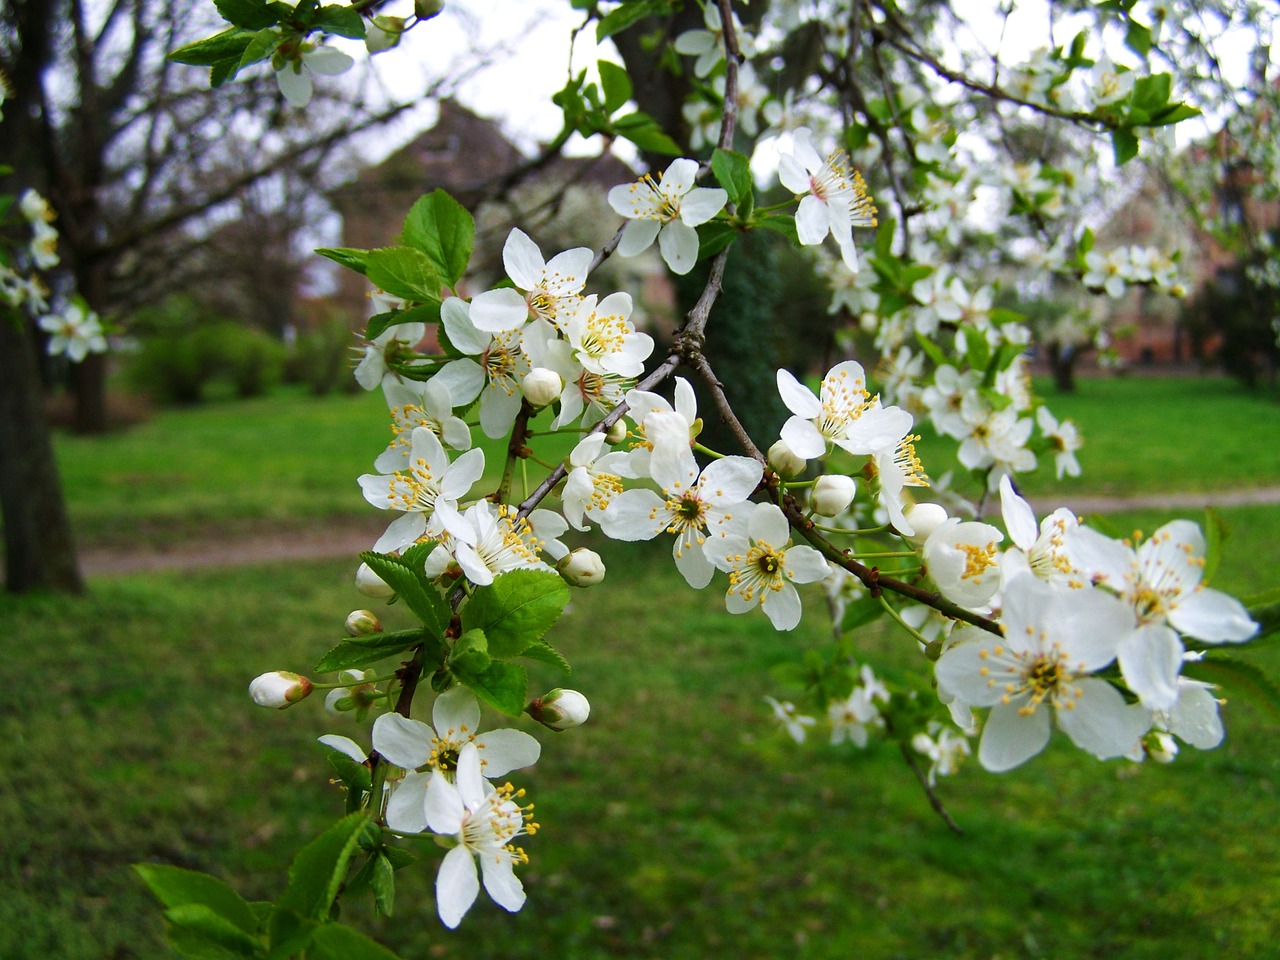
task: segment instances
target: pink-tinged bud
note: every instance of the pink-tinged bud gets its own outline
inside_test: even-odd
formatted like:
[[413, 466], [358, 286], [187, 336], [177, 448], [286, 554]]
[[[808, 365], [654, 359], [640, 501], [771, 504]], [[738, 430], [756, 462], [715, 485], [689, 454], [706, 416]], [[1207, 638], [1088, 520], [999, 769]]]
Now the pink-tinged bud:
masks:
[[534, 720], [553, 730], [559, 731], [585, 723], [590, 713], [590, 706], [586, 697], [577, 691], [555, 688], [543, 696], [534, 700], [525, 709]]
[[922, 545], [926, 539], [948, 519], [947, 511], [940, 505], [929, 501], [912, 505], [904, 513], [906, 520], [912, 526], [914, 533], [904, 538], [916, 546]]
[[345, 622], [345, 628], [349, 637], [361, 637], [383, 632], [383, 628], [377, 617], [369, 610], [359, 609], [349, 613]]
[[551, 403], [559, 397], [564, 385], [563, 379], [555, 371], [542, 367], [535, 367], [522, 379], [522, 390], [525, 398], [533, 408], [542, 408]]
[[356, 588], [360, 593], [373, 598], [388, 599], [395, 595], [395, 590], [383, 580], [367, 564], [362, 563], [357, 571], [355, 580]]
[[581, 587], [585, 587], [597, 584], [604, 579], [606, 570], [602, 560], [596, 552], [586, 548], [577, 548], [559, 561], [557, 567], [563, 578], [570, 584]]
[[309, 696], [313, 688], [311, 681], [306, 677], [286, 671], [276, 671], [261, 675], [254, 679], [249, 686], [249, 692], [256, 705], [268, 708], [283, 709]]
[[853, 501], [856, 485], [852, 478], [841, 475], [824, 475], [815, 482], [811, 499], [811, 505], [816, 513], [825, 517], [834, 517], [844, 512]]
[[768, 452], [767, 457], [770, 466], [782, 476], [795, 477], [802, 473], [807, 468], [807, 461], [794, 453], [781, 438], [771, 446]]
[[619, 419], [610, 427], [606, 433], [606, 442], [611, 445], [616, 445], [624, 441], [628, 434], [628, 429], [624, 419]]

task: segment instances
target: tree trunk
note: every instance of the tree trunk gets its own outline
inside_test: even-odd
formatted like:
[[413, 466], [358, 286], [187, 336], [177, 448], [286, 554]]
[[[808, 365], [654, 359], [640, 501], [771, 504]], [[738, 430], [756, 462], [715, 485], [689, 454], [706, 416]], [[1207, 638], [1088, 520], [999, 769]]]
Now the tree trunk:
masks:
[[1074, 373], [1074, 366], [1079, 354], [1076, 350], [1069, 346], [1064, 348], [1056, 344], [1052, 344], [1047, 347], [1046, 353], [1057, 392], [1066, 393], [1074, 393], [1076, 388]]
[[4, 517], [5, 587], [11, 592], [45, 589], [79, 593], [85, 588], [77, 563], [43, 404], [37, 360], [26, 322], [14, 323], [11, 316], [0, 316], [0, 356], [4, 361], [0, 379], [0, 516]]

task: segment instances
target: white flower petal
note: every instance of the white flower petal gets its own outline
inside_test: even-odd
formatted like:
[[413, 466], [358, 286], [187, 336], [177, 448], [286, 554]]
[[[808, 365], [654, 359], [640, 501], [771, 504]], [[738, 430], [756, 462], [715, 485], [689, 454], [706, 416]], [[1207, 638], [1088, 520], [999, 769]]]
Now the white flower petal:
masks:
[[800, 622], [802, 610], [798, 592], [789, 584], [784, 584], [779, 591], [765, 590], [760, 593], [760, 604], [766, 615], [775, 628], [780, 631], [790, 631]]
[[776, 379], [779, 392], [785, 406], [795, 415], [806, 420], [812, 420], [822, 414], [822, 404], [818, 397], [789, 371], [785, 369], [778, 369]]
[[1165, 711], [1173, 707], [1179, 696], [1178, 679], [1184, 650], [1181, 642], [1174, 630], [1162, 625], [1144, 625], [1121, 640], [1117, 649], [1117, 658], [1126, 684], [1139, 698], [1144, 706], [1152, 710]]
[[436, 897], [439, 917], [447, 928], [456, 928], [475, 901], [479, 891], [479, 883], [475, 861], [466, 848], [459, 846], [450, 850], [443, 859], [436, 878]]
[[[516, 329], [527, 321], [529, 313], [528, 305], [521, 292], [509, 287], [482, 292], [472, 298], [469, 316], [470, 322], [476, 331], [492, 333]], [[466, 353], [477, 354], [483, 350], [468, 349], [454, 342], [450, 333], [451, 342]]]
[[484, 885], [486, 890], [495, 903], [510, 912], [520, 911], [526, 898], [521, 882], [514, 874], [512, 860], [505, 858], [483, 857], [480, 861]]
[[812, 195], [807, 195], [800, 201], [795, 217], [798, 239], [802, 245], [815, 245], [821, 243], [830, 230], [830, 212], [827, 204]]
[[616, 251], [621, 256], [626, 257], [635, 256], [649, 248], [657, 237], [663, 225], [659, 221], [650, 219], [632, 219], [624, 227]]
[[387, 804], [386, 813], [386, 824], [393, 830], [404, 833], [423, 833], [427, 828], [425, 805], [427, 790], [433, 773], [408, 773], [393, 790]]
[[1244, 605], [1239, 600], [1219, 591], [1204, 586], [1182, 595], [1168, 615], [1169, 622], [1182, 633], [1211, 643], [1224, 642], [1238, 642], [1249, 639], [1258, 631], [1259, 625], [1251, 619]]
[[408, 770], [413, 770], [426, 764], [431, 754], [434, 732], [427, 724], [395, 713], [387, 713], [378, 717], [373, 724], [372, 733], [373, 749], [390, 763]]
[[1077, 682], [1082, 695], [1075, 700], [1073, 709], [1062, 709], [1057, 712], [1058, 724], [1076, 745], [1101, 759], [1123, 756], [1131, 751], [1150, 725], [1150, 713], [1135, 705], [1127, 705], [1119, 692], [1107, 682], [1099, 679], [1084, 679]]
[[337, 735], [324, 735], [316, 739], [322, 744], [344, 754], [359, 763], [364, 763], [367, 758], [364, 750], [348, 737]]
[[517, 286], [524, 290], [533, 290], [542, 283], [544, 269], [547, 265], [537, 244], [522, 231], [514, 227], [509, 234], [503, 249], [504, 266], [508, 275]]
[[1040, 752], [1048, 742], [1050, 735], [1050, 708], [1043, 704], [1028, 715], [1019, 714], [1022, 698], [1006, 704], [1000, 703], [992, 708], [983, 730], [978, 753], [979, 761], [984, 768], [992, 772], [1002, 772], [1015, 768]]
[[660, 251], [664, 260], [673, 272], [680, 275], [688, 274], [696, 263], [699, 246], [699, 239], [695, 229], [680, 221], [672, 221], [662, 226], [658, 239]]
[[480, 756], [482, 775], [487, 778], [501, 776], [513, 770], [529, 766], [537, 762], [541, 747], [539, 741], [525, 732], [513, 729], [503, 729], [487, 732], [477, 738], [475, 742]]

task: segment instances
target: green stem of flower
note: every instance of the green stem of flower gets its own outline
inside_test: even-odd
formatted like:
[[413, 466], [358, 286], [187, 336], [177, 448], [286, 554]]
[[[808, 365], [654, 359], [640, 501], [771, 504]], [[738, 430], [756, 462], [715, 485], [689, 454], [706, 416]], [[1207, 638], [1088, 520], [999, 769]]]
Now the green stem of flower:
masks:
[[339, 681], [331, 683], [313, 683], [311, 687], [315, 690], [324, 690], [344, 688], [368, 684], [374, 684], [396, 679], [397, 674], [393, 673], [388, 675], [356, 680]]
[[901, 627], [916, 639], [923, 645], [927, 646], [928, 642], [918, 631], [905, 621], [902, 617], [883, 595], [878, 598], [882, 607], [889, 615]]
[[692, 445], [694, 450], [715, 459], [722, 459], [726, 457], [726, 455], [713, 450], [699, 443], [696, 442]]

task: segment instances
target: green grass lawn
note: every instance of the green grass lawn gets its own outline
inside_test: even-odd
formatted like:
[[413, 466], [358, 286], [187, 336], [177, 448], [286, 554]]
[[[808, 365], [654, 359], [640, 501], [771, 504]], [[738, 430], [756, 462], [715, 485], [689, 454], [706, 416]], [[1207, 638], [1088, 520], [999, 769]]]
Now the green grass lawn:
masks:
[[[83, 542], [152, 540], [163, 542], [181, 534], [212, 531], [222, 534], [261, 529], [264, 524], [284, 529], [343, 517], [372, 516], [376, 511], [362, 497], [356, 477], [374, 471], [373, 462], [391, 440], [390, 419], [381, 392], [315, 397], [301, 390], [288, 390], [263, 399], [214, 401], [190, 408], [163, 408], [149, 421], [122, 433], [90, 437], [61, 434], [55, 439], [59, 465], [75, 531]], [[505, 443], [484, 441], [490, 486], [501, 472]], [[572, 448], [573, 436], [561, 435], [546, 439], [552, 458], [558, 460]], [[532, 463], [527, 467], [533, 482], [545, 475], [545, 470]]]
[[[1019, 481], [1030, 494], [1076, 493], [1128, 495], [1173, 491], [1222, 491], [1280, 484], [1280, 404], [1263, 394], [1251, 394], [1228, 378], [1113, 377], [1083, 377], [1075, 394], [1056, 394], [1049, 382], [1038, 380], [1035, 387], [1057, 417], [1073, 419], [1081, 429], [1085, 445], [1078, 455], [1083, 476], [1056, 481], [1050, 457], [1036, 473], [1019, 476]], [[953, 440], [929, 436], [917, 447], [931, 476], [936, 476], [955, 465]]]
[[[516, 777], [535, 803], [543, 830], [525, 844], [533, 862], [521, 872], [531, 899], [522, 914], [508, 917], [484, 898], [453, 935], [437, 923], [432, 892], [438, 848], [424, 844], [424, 864], [401, 873], [395, 917], [380, 921], [356, 903], [344, 915], [410, 958], [840, 958], [1272, 958], [1280, 900], [1280, 834], [1274, 828], [1280, 767], [1269, 717], [1240, 697], [1227, 703], [1228, 741], [1214, 752], [1185, 751], [1173, 765], [1097, 763], [1059, 740], [1026, 767], [997, 778], [971, 764], [939, 790], [966, 835], [956, 838], [933, 813], [893, 747], [796, 746], [771, 724], [762, 695], [795, 696], [770, 671], [827, 642], [820, 615], [781, 635], [761, 616], [729, 617], [717, 587], [694, 593], [675, 572], [667, 544], [600, 546], [610, 567], [605, 587], [579, 592], [552, 638], [576, 666], [571, 682], [593, 699], [591, 723], [561, 735], [535, 730], [547, 747], [539, 766]], [[88, 598], [0, 597], [7, 684], [0, 723], [0, 959], [168, 957], [159, 911], [126, 866], [144, 859], [217, 872], [250, 898], [276, 896], [288, 854], [342, 812], [315, 736], [327, 732], [368, 735], [310, 701], [278, 714], [253, 708], [245, 692], [249, 678], [269, 668], [306, 669], [338, 636], [347, 610], [368, 603], [350, 588], [352, 561], [123, 577], [94, 582]], [[354, 482], [382, 448], [387, 422], [380, 396], [314, 398], [292, 393], [274, 399], [162, 412], [137, 431], [103, 438], [58, 437], [61, 464], [81, 539], [170, 538], [190, 531], [299, 523], [370, 512]], [[1059, 415], [1076, 417], [1092, 444], [1077, 491], [1201, 490], [1279, 483], [1277, 408], [1218, 380], [1084, 380], [1076, 398], [1050, 398]], [[1221, 510], [1232, 531], [1216, 585], [1243, 595], [1274, 585], [1280, 565], [1280, 506]], [[873, 628], [858, 639], [868, 658], [886, 675], [928, 681], [911, 643]], [[1150, 511], [1113, 517], [1119, 528], [1152, 530], [1172, 514]], [[1276, 647], [1244, 654], [1277, 675]], [[538, 690], [563, 681], [548, 670], [535, 676]], [[567, 453], [573, 438], [558, 436], [551, 460]]]
[[[770, 723], [761, 695], [793, 693], [771, 680], [770, 669], [826, 642], [820, 615], [791, 634], [776, 634], [762, 616], [727, 616], [718, 589], [688, 590], [661, 543], [638, 549], [607, 543], [608, 588], [579, 591], [553, 637], [576, 666], [572, 682], [593, 698], [589, 725], [560, 735], [534, 730], [547, 746], [539, 766], [515, 778], [528, 789], [543, 830], [525, 844], [533, 862], [521, 872], [531, 898], [521, 914], [508, 917], [484, 898], [453, 935], [438, 925], [431, 893], [439, 849], [425, 843], [423, 864], [402, 872], [394, 918], [376, 922], [365, 907], [351, 904], [344, 915], [411, 958], [840, 958], [1272, 958], [1280, 898], [1280, 834], [1274, 828], [1279, 771], [1272, 725], [1250, 702], [1227, 704], [1228, 740], [1214, 752], [1185, 751], [1174, 765], [1098, 763], [1060, 741], [1023, 768], [998, 778], [971, 765], [940, 785], [943, 800], [967, 833], [956, 838], [932, 812], [894, 749], [795, 745]], [[116, 578], [96, 583], [88, 598], [0, 598], [9, 685], [0, 716], [0, 829], [0, 956], [10, 959], [166, 957], [160, 915], [126, 867], [135, 860], [157, 861], [214, 871], [252, 898], [278, 894], [288, 853], [342, 810], [314, 737], [327, 731], [366, 736], [309, 701], [282, 713], [254, 709], [244, 692], [249, 677], [273, 667], [305, 668], [338, 637], [346, 610], [362, 601], [350, 589], [350, 562]], [[1217, 585], [1243, 593], [1271, 582], [1280, 563], [1280, 507], [1224, 510], [1234, 533]], [[870, 630], [861, 640], [867, 657], [888, 675], [924, 676], [911, 644]], [[1166, 517], [1150, 512], [1117, 520], [1149, 529]], [[1274, 648], [1249, 655], [1275, 672], [1280, 661]], [[536, 676], [535, 688], [560, 682], [549, 670]]]
[[[389, 422], [380, 393], [315, 398], [301, 391], [286, 391], [265, 399], [211, 402], [191, 409], [163, 409], [152, 420], [126, 432], [99, 437], [57, 436], [56, 446], [75, 530], [82, 542], [165, 540], [182, 533], [259, 529], [265, 524], [283, 528], [341, 517], [373, 515], [356, 486], [356, 477], [368, 471], [390, 437]], [[1224, 490], [1280, 483], [1280, 404], [1247, 393], [1227, 379], [1083, 378], [1077, 395], [1047, 397], [1058, 416], [1074, 418], [1083, 430], [1087, 445], [1080, 455], [1084, 477], [1056, 484], [1049, 469], [1020, 478], [1031, 493], [1113, 493]], [[935, 477], [956, 466], [952, 442], [928, 437], [919, 447], [928, 472]], [[537, 441], [538, 454], [555, 463], [572, 448], [573, 436], [562, 435]], [[501, 470], [502, 445], [486, 443], [491, 479]], [[544, 473], [532, 463], [528, 473], [535, 482]], [[1168, 430], [1174, 442], [1160, 442]]]

